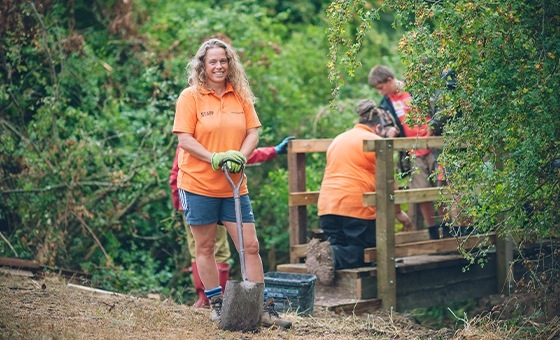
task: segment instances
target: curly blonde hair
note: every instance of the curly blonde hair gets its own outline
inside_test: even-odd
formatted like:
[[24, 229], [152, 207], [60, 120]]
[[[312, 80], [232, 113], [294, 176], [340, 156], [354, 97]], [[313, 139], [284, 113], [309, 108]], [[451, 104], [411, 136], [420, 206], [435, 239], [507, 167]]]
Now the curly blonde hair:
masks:
[[189, 85], [193, 87], [198, 91], [206, 87], [206, 74], [204, 64], [207, 53], [209, 49], [218, 47], [224, 49], [229, 63], [229, 72], [226, 80], [231, 84], [237, 96], [246, 102], [255, 103], [256, 98], [251, 90], [245, 71], [236, 52], [230, 45], [219, 39], [213, 38], [204, 42], [200, 47], [195, 55], [188, 64], [186, 68], [189, 74], [188, 81]]

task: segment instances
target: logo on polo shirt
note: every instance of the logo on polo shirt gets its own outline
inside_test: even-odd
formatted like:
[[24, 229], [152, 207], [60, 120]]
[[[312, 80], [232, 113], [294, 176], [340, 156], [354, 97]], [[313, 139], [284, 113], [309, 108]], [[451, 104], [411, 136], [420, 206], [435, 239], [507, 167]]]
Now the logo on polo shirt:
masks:
[[201, 117], [204, 117], [209, 116], [214, 114], [214, 111], [204, 111], [206, 112], [201, 112]]
[[231, 111], [231, 114], [244, 114], [244, 112], [242, 111], [239, 112], [235, 111]]

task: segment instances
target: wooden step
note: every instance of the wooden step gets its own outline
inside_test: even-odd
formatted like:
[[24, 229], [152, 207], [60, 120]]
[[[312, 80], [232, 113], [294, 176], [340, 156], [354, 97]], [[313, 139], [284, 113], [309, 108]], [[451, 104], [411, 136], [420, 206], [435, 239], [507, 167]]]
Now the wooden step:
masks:
[[[397, 273], [408, 273], [436, 268], [440, 268], [459, 265], [466, 265], [468, 261], [458, 254], [448, 254], [446, 255], [423, 255], [400, 258], [396, 258], [396, 265]], [[377, 268], [373, 266], [339, 270], [335, 272], [335, 278], [349, 278], [356, 279], [374, 276], [377, 276]], [[295, 264], [283, 264], [277, 265], [277, 271], [282, 272], [305, 274], [309, 274], [305, 263], [299, 263]]]
[[[397, 310], [401, 311], [424, 306], [443, 305], [455, 301], [460, 301], [470, 297], [482, 297], [496, 292], [495, 275], [496, 262], [494, 252], [489, 252], [489, 261], [483, 268], [477, 265], [471, 266], [467, 272], [463, 270], [468, 263], [460, 254], [442, 255], [426, 255], [398, 258], [396, 263], [397, 299]], [[377, 271], [375, 267], [363, 267], [354, 269], [337, 270], [333, 284], [328, 286], [323, 285], [319, 282], [315, 282], [315, 298], [316, 304], [330, 305], [334, 311], [340, 305], [340, 311], [348, 312], [349, 305], [359, 303], [364, 300], [377, 300]], [[306, 264], [284, 264], [276, 266], [278, 271], [307, 273]], [[363, 308], [373, 308], [366, 303]], [[360, 310], [360, 304], [355, 309]]]
[[[369, 267], [363, 267], [351, 269], [336, 270], [335, 277], [340, 278], [351, 278], [355, 279], [373, 276], [375, 276], [377, 272], [377, 267], [367, 266]], [[303, 274], [309, 274], [305, 263], [301, 263], [299, 264], [283, 264], [277, 265], [277, 271], [281, 272], [285, 272]]]
[[373, 313], [381, 308], [381, 299], [376, 298], [363, 300], [357, 299], [347, 299], [331, 298], [323, 296], [321, 297], [316, 297], [314, 304], [315, 310], [316, 312], [319, 308], [323, 308], [328, 311], [333, 311], [336, 313], [346, 315], [360, 315], [366, 313]]
[[[377, 268], [372, 266], [352, 269], [337, 270], [335, 273], [335, 279], [332, 285], [326, 286], [317, 281], [315, 284], [315, 294], [316, 298], [322, 296], [327, 296], [331, 299], [345, 300], [349, 303], [354, 303], [358, 300], [368, 300], [376, 297], [377, 291], [377, 277], [376, 279]], [[277, 266], [277, 271], [284, 272], [304, 274], [308, 274], [306, 264], [283, 264]]]
[[309, 274], [305, 263], [300, 263], [296, 264], [283, 264], [277, 265], [277, 269], [276, 270], [280, 272], [284, 272], [302, 274]]

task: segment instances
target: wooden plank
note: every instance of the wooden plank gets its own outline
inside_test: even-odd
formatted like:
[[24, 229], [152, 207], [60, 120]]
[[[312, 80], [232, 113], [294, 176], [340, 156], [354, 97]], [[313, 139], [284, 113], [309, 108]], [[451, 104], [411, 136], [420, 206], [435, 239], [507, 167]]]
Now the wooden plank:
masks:
[[10, 258], [0, 257], [0, 266], [7, 266], [15, 268], [19, 268], [34, 269], [39, 270], [41, 267], [41, 265], [37, 263], [32, 261], [14, 258]]
[[382, 304], [381, 299], [374, 298], [376, 299], [360, 300], [356, 302], [347, 303], [336, 305], [328, 306], [327, 309], [339, 314], [354, 315], [358, 315], [366, 313], [372, 313], [380, 309]]
[[297, 258], [306, 258], [307, 256], [307, 244], [297, 244], [299, 245], [294, 245], [290, 247], [290, 257]]
[[[427, 230], [422, 230], [418, 231], [400, 232], [395, 234], [395, 245], [417, 242], [429, 240], [429, 235]], [[299, 258], [303, 258], [307, 257], [307, 244], [300, 244], [289, 247], [291, 248], [291, 254], [295, 257]], [[313, 231], [319, 238], [324, 237], [321, 229], [314, 229]], [[374, 261], [368, 261], [370, 255], [365, 251], [364, 253], [366, 262], [376, 262]], [[367, 248], [369, 250], [376, 248]]]
[[376, 141], [375, 147], [376, 159], [376, 188], [377, 196], [376, 200], [377, 214], [376, 222], [377, 266], [377, 297], [382, 299], [382, 308], [388, 310], [396, 310], [396, 296], [397, 289], [396, 280], [395, 257], [395, 235], [394, 231], [395, 221], [394, 202], [392, 199], [394, 192], [394, 179], [393, 174], [394, 170], [392, 140], [381, 139]]
[[335, 274], [337, 278], [349, 278], [356, 279], [374, 276], [378, 275], [377, 274], [377, 268], [375, 267], [370, 266], [368, 267], [364, 267], [349, 269], [337, 270], [336, 269]]
[[[434, 240], [395, 245], [395, 257], [405, 257], [421, 255], [440, 254], [457, 251], [458, 245], [458, 241], [454, 238], [448, 238], [444, 239]], [[471, 249], [477, 246], [485, 239], [486, 235], [473, 235], [459, 238], [459, 242], [463, 243], [463, 247], [466, 249]], [[364, 258], [366, 262], [375, 262], [378, 258], [378, 254], [379, 250], [375, 248], [367, 248], [364, 252]], [[492, 233], [488, 235], [489, 239], [485, 245], [495, 244], [496, 240], [496, 235]]]
[[1, 273], [5, 273], [11, 275], [29, 277], [34, 277], [36, 276], [33, 272], [26, 270], [17, 269], [7, 268], [0, 267], [0, 271]]
[[292, 207], [293, 206], [304, 206], [317, 204], [319, 195], [319, 191], [314, 191], [312, 192], [293, 192], [289, 194], [288, 201], [288, 206]]
[[315, 290], [315, 296], [323, 297], [327, 295], [330, 296], [334, 296], [338, 298], [355, 299], [369, 299], [377, 297], [377, 291], [376, 287], [377, 283], [377, 276], [369, 276], [371, 277], [357, 278], [336, 277], [334, 281], [331, 285], [326, 286], [316, 281]]
[[[436, 305], [447, 305], [452, 302], [464, 300], [472, 298], [485, 296], [496, 293], [496, 286], [495, 281], [496, 277], [495, 256], [489, 252], [488, 261], [483, 268], [476, 264], [469, 267], [469, 270], [464, 272], [465, 260], [459, 262], [453, 259], [447, 260], [438, 259], [434, 264], [443, 264], [430, 267], [426, 266], [416, 271], [408, 271], [404, 273], [398, 273], [398, 279], [399, 287], [398, 292], [397, 311], [403, 311], [407, 309], [418, 308], [424, 308]], [[440, 256], [433, 256], [440, 258]]]
[[376, 199], [377, 195], [376, 192], [367, 192], [362, 195], [362, 206], [376, 206]]
[[301, 153], [322, 152], [326, 152], [331, 143], [333, 139], [294, 139], [289, 142], [288, 147], [288, 153]]
[[[305, 164], [306, 166], [305, 154], [299, 153], [292, 153], [288, 152], [288, 167], [289, 175], [288, 182], [289, 188], [289, 193], [296, 192], [305, 192], [306, 188], [306, 181]], [[291, 206], [289, 210], [290, 238], [290, 246], [305, 243], [307, 238], [307, 210], [306, 206]], [[299, 258], [290, 257], [290, 261], [293, 263], [300, 262]]]
[[293, 263], [289, 264], [283, 264], [277, 265], [277, 271], [282, 272], [294, 273], [301, 274], [308, 274], [307, 268], [305, 263]]
[[415, 231], [410, 231], [400, 232], [395, 234], [395, 245], [402, 244], [429, 240], [429, 234], [427, 230], [413, 230]]
[[[417, 242], [429, 240], [429, 235], [427, 230], [422, 230], [418, 231], [402, 232], [395, 234], [395, 244], [398, 245], [400, 244]], [[291, 257], [298, 258], [307, 258], [307, 244], [298, 244], [290, 247]], [[365, 262], [375, 262], [377, 260], [370, 261], [371, 256], [375, 256], [375, 260], [377, 255], [372, 255], [371, 250], [377, 248], [367, 248], [364, 253]], [[314, 229], [314, 233], [322, 232], [322, 230], [318, 229]]]
[[[345, 278], [356, 279], [368, 277], [375, 276], [377, 271], [376, 267], [368, 266], [370, 267], [364, 267], [349, 269], [339, 270], [335, 271], [335, 276], [338, 278]], [[307, 268], [305, 263], [297, 263], [293, 264], [285, 264], [277, 265], [277, 271], [282, 272], [297, 273], [304, 274], [308, 273]]]
[[513, 243], [511, 239], [507, 239], [502, 237], [498, 237], [496, 241], [496, 251], [497, 259], [496, 257], [497, 280], [497, 292], [509, 295], [513, 290], [513, 265], [512, 267], [513, 259]]
[[412, 203], [417, 203], [431, 201], [438, 201], [442, 197], [447, 198], [451, 198], [451, 192], [448, 188], [444, 187], [436, 187], [434, 188], [411, 189], [405, 190], [397, 190], [394, 194], [394, 198], [395, 204]]
[[73, 284], [68, 282], [67, 287], [70, 288], [86, 291], [96, 293], [108, 295], [118, 296], [122, 296], [122, 297], [126, 296], [126, 295], [109, 291], [108, 291], [86, 286]]
[[[403, 257], [419, 255], [438, 254], [456, 251], [459, 243], [455, 238], [446, 238], [437, 240], [412, 243], [397, 246], [396, 252], [399, 257]], [[470, 249], [482, 245], [486, 237], [485, 235], [473, 235], [459, 238], [459, 241], [462, 245], [464, 249]], [[496, 239], [495, 235], [489, 235], [489, 241], [483, 245], [488, 245], [495, 244]]]
[[[437, 201], [442, 197], [447, 198], [451, 198], [451, 191], [445, 187], [437, 187], [435, 188], [412, 189], [404, 190], [398, 190], [394, 192], [394, 196], [395, 204], [412, 203], [431, 201]], [[315, 191], [311, 192], [294, 192], [289, 194], [288, 206], [303, 206], [317, 204], [319, 195], [319, 191]], [[376, 192], [367, 192], [363, 194], [363, 206], [376, 206]]]
[[377, 291], [376, 287], [377, 277], [375, 276], [368, 277], [355, 279], [356, 278], [349, 278], [337, 277], [331, 285], [326, 286], [317, 281], [315, 285], [315, 301], [327, 299], [327, 300], [336, 299], [346, 299], [350, 301], [369, 299], [377, 297]]
[[[512, 293], [513, 289], [513, 275], [514, 277], [513, 268], [513, 246], [511, 238], [498, 237], [496, 245], [496, 254], [497, 258], [496, 262], [497, 278], [497, 291], [508, 295]], [[504, 162], [499, 160], [496, 164], [496, 168], [500, 170], [504, 170]], [[502, 223], [505, 219], [504, 213], [500, 213], [498, 216], [498, 223]], [[499, 152], [504, 153], [504, 151], [500, 146]]]
[[389, 138], [381, 140], [377, 139], [368, 140], [364, 140], [364, 145], [363, 150], [366, 152], [375, 152], [377, 143], [384, 141], [388, 142], [387, 146], [391, 147], [393, 151], [403, 151], [427, 149], [443, 149], [443, 137], [439, 136], [434, 137], [424, 137], [418, 138], [414, 137], [402, 138]]
[[[407, 231], [399, 232], [395, 234], [395, 244], [399, 244], [415, 242], [424, 241], [429, 240], [429, 232], [425, 229], [423, 230], [419, 230]], [[326, 236], [324, 235], [324, 231], [321, 229], [311, 229], [312, 238], [317, 238], [322, 241], [326, 240]]]
[[455, 254], [447, 255], [436, 255], [432, 254], [428, 255], [423, 255], [401, 258], [403, 260], [396, 265], [397, 269], [397, 275], [434, 269], [438, 268], [455, 267], [462, 267], [468, 264], [468, 261], [457, 252]]

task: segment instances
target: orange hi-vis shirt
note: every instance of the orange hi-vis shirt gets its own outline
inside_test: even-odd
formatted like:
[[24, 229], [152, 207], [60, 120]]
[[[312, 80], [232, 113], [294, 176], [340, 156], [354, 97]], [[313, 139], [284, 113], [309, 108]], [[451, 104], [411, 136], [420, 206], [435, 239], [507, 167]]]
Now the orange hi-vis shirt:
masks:
[[371, 128], [362, 124], [357, 124], [351, 129], [337, 136], [330, 145], [327, 151], [327, 162], [318, 200], [318, 216], [331, 214], [370, 220], [376, 219], [376, 207], [362, 207], [362, 193], [376, 191], [376, 171], [375, 152], [363, 152], [363, 141], [369, 139], [381, 139]]
[[[252, 103], [244, 102], [235, 94], [232, 86], [228, 83], [221, 99], [214, 92], [206, 89], [197, 92], [192, 86], [183, 90], [176, 103], [176, 111], [173, 129], [173, 133], [191, 133], [195, 139], [210, 152], [224, 152], [230, 150], [240, 150], [248, 129], [257, 128], [261, 125]], [[198, 195], [221, 198], [233, 197], [233, 191], [222, 170], [214, 171], [210, 163], [200, 160], [181, 149], [178, 156], [179, 170], [177, 181], [177, 187], [184, 190]], [[240, 196], [248, 193], [245, 177], [240, 188]], [[237, 185], [240, 174], [231, 174], [232, 181]]]
[[[415, 125], [412, 129], [408, 125], [404, 123], [406, 115], [408, 114], [411, 109], [410, 104], [412, 100], [411, 96], [409, 92], [404, 92], [395, 94], [388, 96], [392, 104], [396, 114], [403, 127], [403, 132], [406, 137], [429, 137], [429, 127], [427, 123], [420, 125]], [[416, 156], [423, 156], [431, 153], [431, 150], [427, 149], [421, 150], [415, 150]]]

